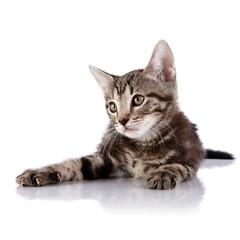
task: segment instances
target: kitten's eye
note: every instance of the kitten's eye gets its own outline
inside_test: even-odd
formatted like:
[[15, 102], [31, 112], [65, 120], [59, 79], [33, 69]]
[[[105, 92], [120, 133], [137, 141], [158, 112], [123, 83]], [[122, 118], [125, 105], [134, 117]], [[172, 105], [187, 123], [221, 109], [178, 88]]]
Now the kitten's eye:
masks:
[[144, 99], [145, 98], [141, 95], [137, 95], [133, 97], [132, 104], [134, 106], [139, 106], [143, 103]]
[[109, 105], [110, 110], [113, 114], [114, 113], [117, 111], [117, 107], [115, 103], [114, 102], [110, 102]]

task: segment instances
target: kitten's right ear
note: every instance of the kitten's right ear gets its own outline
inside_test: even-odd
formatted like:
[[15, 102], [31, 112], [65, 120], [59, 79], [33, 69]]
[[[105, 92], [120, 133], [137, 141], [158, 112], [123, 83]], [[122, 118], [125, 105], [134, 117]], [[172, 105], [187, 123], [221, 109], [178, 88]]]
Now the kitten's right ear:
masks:
[[174, 83], [176, 79], [176, 72], [174, 62], [174, 57], [172, 52], [169, 46], [166, 41], [162, 40], [160, 40], [156, 45], [154, 49], [150, 60], [147, 66], [144, 70], [145, 75], [156, 82], [160, 81], [164, 83], [170, 82]]
[[104, 94], [104, 96], [107, 96], [113, 87], [113, 84], [114, 80], [112, 76], [101, 70], [93, 66], [89, 65], [89, 67], [90, 71], [98, 83], [102, 90]]

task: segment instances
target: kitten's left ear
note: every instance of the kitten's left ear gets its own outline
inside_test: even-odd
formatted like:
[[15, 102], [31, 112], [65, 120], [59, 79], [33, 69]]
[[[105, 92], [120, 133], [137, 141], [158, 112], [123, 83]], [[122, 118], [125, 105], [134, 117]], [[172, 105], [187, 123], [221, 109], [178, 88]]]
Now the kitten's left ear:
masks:
[[169, 46], [166, 41], [162, 40], [160, 40], [156, 45], [154, 49], [150, 60], [147, 66], [144, 70], [144, 72], [148, 78], [153, 79], [151, 80], [165, 82], [175, 81], [176, 77], [176, 72], [174, 62], [174, 57], [172, 52]]
[[89, 67], [90, 71], [98, 83], [102, 90], [104, 94], [104, 96], [107, 96], [113, 87], [113, 84], [114, 80], [112, 76], [101, 70], [93, 66], [89, 65]]

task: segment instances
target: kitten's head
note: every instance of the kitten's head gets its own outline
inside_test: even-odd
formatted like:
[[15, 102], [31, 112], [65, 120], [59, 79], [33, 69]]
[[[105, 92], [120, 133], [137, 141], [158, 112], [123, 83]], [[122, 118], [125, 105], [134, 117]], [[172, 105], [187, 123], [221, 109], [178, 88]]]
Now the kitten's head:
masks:
[[153, 51], [150, 61], [145, 69], [132, 71], [122, 76], [114, 76], [100, 70], [90, 65], [90, 70], [100, 86], [102, 88], [106, 102], [106, 108], [111, 122], [118, 132], [130, 138], [151, 138], [158, 135], [157, 126], [164, 124], [174, 111], [175, 109], [177, 97], [176, 74], [174, 63], [174, 58], [171, 49], [165, 41], [161, 40], [156, 45]]

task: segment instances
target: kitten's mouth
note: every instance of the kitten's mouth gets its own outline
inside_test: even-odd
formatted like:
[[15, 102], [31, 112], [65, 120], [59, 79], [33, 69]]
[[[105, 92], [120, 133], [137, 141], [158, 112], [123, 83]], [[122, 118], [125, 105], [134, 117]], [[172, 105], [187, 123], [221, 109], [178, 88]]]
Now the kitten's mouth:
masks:
[[121, 132], [122, 134], [127, 136], [131, 138], [135, 138], [140, 136], [141, 134], [142, 125], [129, 126], [125, 125], [127, 126], [122, 126]]
[[143, 125], [139, 123], [137, 124], [128, 124], [125, 126], [124, 127], [124, 131], [130, 131], [128, 132], [136, 131], [140, 130], [142, 126]]
[[127, 126], [124, 127], [124, 132], [132, 132], [137, 131], [140, 129], [138, 128], [125, 127]]

